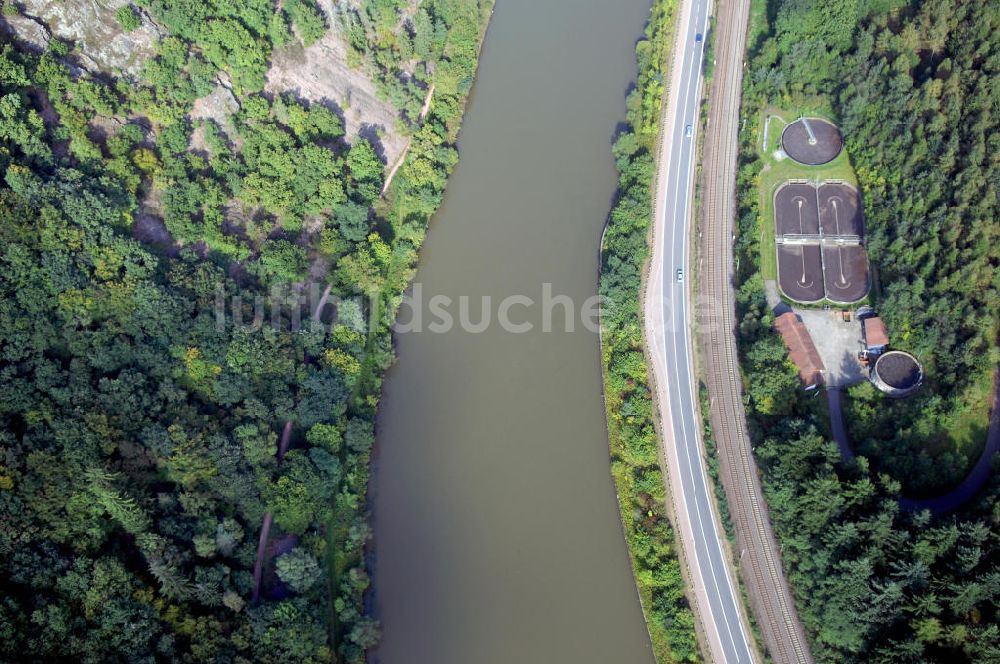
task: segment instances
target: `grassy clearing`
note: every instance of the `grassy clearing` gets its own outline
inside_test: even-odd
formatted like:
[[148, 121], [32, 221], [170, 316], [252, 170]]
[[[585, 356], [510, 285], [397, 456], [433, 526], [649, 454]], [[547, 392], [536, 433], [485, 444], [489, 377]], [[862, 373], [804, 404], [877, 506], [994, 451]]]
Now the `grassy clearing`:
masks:
[[748, 52], [752, 54], [756, 51], [762, 41], [767, 37], [769, 30], [767, 15], [767, 4], [766, 0], [753, 0], [751, 3], [747, 37]]
[[942, 430], [947, 432], [947, 441], [948, 449], [953, 449], [967, 459], [970, 468], [977, 462], [985, 444], [985, 432], [989, 430], [990, 416], [990, 405], [994, 389], [994, 374], [993, 369], [980, 373], [963, 393], [956, 408], [946, 418]]

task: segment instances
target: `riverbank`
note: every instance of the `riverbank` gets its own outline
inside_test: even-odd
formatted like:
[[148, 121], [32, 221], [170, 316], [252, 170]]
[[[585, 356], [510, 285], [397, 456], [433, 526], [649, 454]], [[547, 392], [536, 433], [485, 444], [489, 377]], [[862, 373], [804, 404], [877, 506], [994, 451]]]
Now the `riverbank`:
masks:
[[[384, 374], [394, 361], [391, 327], [404, 291], [415, 272], [419, 250], [430, 221], [441, 202], [447, 181], [458, 161], [457, 142], [482, 47], [493, 10], [493, 0], [482, 0], [455, 9], [458, 15], [450, 17], [449, 38], [456, 44], [449, 66], [431, 86], [419, 115], [422, 124], [408, 140], [405, 155], [393, 167], [375, 207], [376, 226], [386, 228], [391, 241], [384, 251], [373, 245], [373, 264], [357, 275], [359, 284], [369, 297], [368, 325], [363, 358], [358, 366], [348, 412], [374, 425]], [[379, 631], [367, 597], [371, 588], [367, 551], [372, 531], [368, 515], [369, 483], [374, 433], [347, 431], [339, 459], [344, 469], [332, 520], [326, 526], [326, 558], [331, 605], [329, 620], [333, 643], [349, 645], [339, 653], [349, 661], [366, 659], [364, 651], [378, 645]]]

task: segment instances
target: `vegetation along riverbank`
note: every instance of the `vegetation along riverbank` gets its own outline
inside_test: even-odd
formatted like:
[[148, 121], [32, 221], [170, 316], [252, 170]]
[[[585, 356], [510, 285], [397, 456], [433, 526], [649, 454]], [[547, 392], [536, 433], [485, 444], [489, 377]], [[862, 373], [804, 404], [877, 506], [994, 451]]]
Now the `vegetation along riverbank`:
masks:
[[645, 38], [636, 45], [639, 69], [637, 85], [627, 99], [627, 126], [617, 138], [613, 149], [619, 173], [619, 193], [603, 241], [600, 293], [609, 303], [603, 316], [602, 357], [613, 475], [617, 486], [624, 531], [657, 662], [700, 662], [694, 616], [685, 594], [682, 571], [675, 547], [675, 534], [667, 517], [664, 479], [659, 459], [648, 367], [644, 355], [639, 309], [642, 274], [647, 260], [649, 228], [653, 212], [652, 192], [668, 53], [673, 32], [675, 1], [655, 0]]
[[[369, 583], [362, 552], [369, 536], [365, 500], [381, 375], [393, 360], [389, 326], [458, 153], [455, 144], [493, 0], [364, 0], [360, 2], [264, 1], [145, 0], [137, 3], [4, 3], [0, 71], [0, 582], [0, 660], [361, 662], [379, 634], [362, 601]], [[383, 195], [386, 167], [404, 152], [405, 160]], [[304, 297], [311, 290], [327, 293], [320, 302]]]

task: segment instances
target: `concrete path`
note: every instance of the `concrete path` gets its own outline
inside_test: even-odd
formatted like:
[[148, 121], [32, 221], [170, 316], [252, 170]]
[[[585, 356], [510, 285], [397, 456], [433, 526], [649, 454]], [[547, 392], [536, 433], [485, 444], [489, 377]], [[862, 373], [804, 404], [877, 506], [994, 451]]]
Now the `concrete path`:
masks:
[[838, 446], [843, 462], [849, 463], [855, 459], [855, 455], [851, 447], [844, 423], [842, 409], [842, 394], [840, 390], [836, 388], [831, 388], [826, 390], [831, 423], [831, 428], [834, 439]]

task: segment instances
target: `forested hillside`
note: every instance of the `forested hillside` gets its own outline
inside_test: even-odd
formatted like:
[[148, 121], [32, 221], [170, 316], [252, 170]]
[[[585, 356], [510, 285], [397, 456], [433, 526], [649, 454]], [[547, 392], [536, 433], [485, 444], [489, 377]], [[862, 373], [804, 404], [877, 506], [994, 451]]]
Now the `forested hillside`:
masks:
[[[154, 1], [143, 4], [168, 31], [138, 80], [93, 75], [78, 66], [72, 44], [53, 39], [45, 53], [29, 53], [9, 43], [0, 46], [0, 582], [0, 659], [7, 661], [125, 661], [360, 662], [378, 638], [378, 626], [363, 608], [369, 581], [362, 553], [370, 535], [365, 505], [374, 420], [383, 370], [393, 361], [388, 324], [416, 260], [416, 252], [457, 156], [455, 141], [492, 0], [426, 0], [419, 9], [435, 27], [435, 47], [420, 54], [424, 86], [435, 85], [434, 71], [448, 71], [451, 85], [439, 85], [424, 122], [413, 116], [410, 154], [384, 197], [385, 167], [370, 141], [346, 134], [337, 109], [285, 95], [260, 95], [272, 48], [293, 37], [306, 43], [327, 31], [327, 18], [310, 0], [282, 4]], [[230, 78], [237, 108], [219, 121], [193, 118], [192, 107], [215, 87], [219, 71]], [[398, 34], [413, 39], [412, 3], [386, 0], [370, 3]], [[315, 321], [308, 292], [328, 288], [336, 304]], [[411, 64], [417, 57], [393, 50], [386, 58]]]
[[[800, 609], [819, 662], [1000, 662], [1000, 484], [995, 479], [977, 499], [952, 516], [902, 512], [897, 501], [902, 493], [937, 493], [961, 478], [983, 443], [997, 356], [1000, 276], [1000, 204], [999, 200], [1000, 9], [994, 2], [810, 2], [774, 0], [755, 4], [744, 98], [739, 228], [741, 343], [753, 428], [768, 501]], [[845, 466], [827, 435], [827, 419], [818, 402], [795, 391], [796, 377], [772, 328], [759, 271], [758, 239], [771, 221], [758, 217], [756, 179], [761, 163], [756, 157], [763, 112], [768, 105], [827, 115], [839, 123], [863, 191], [871, 260], [880, 269], [873, 302], [889, 324], [894, 343], [916, 352], [927, 370], [927, 384], [915, 398], [894, 403], [865, 385], [851, 389], [847, 417], [858, 460]]]

